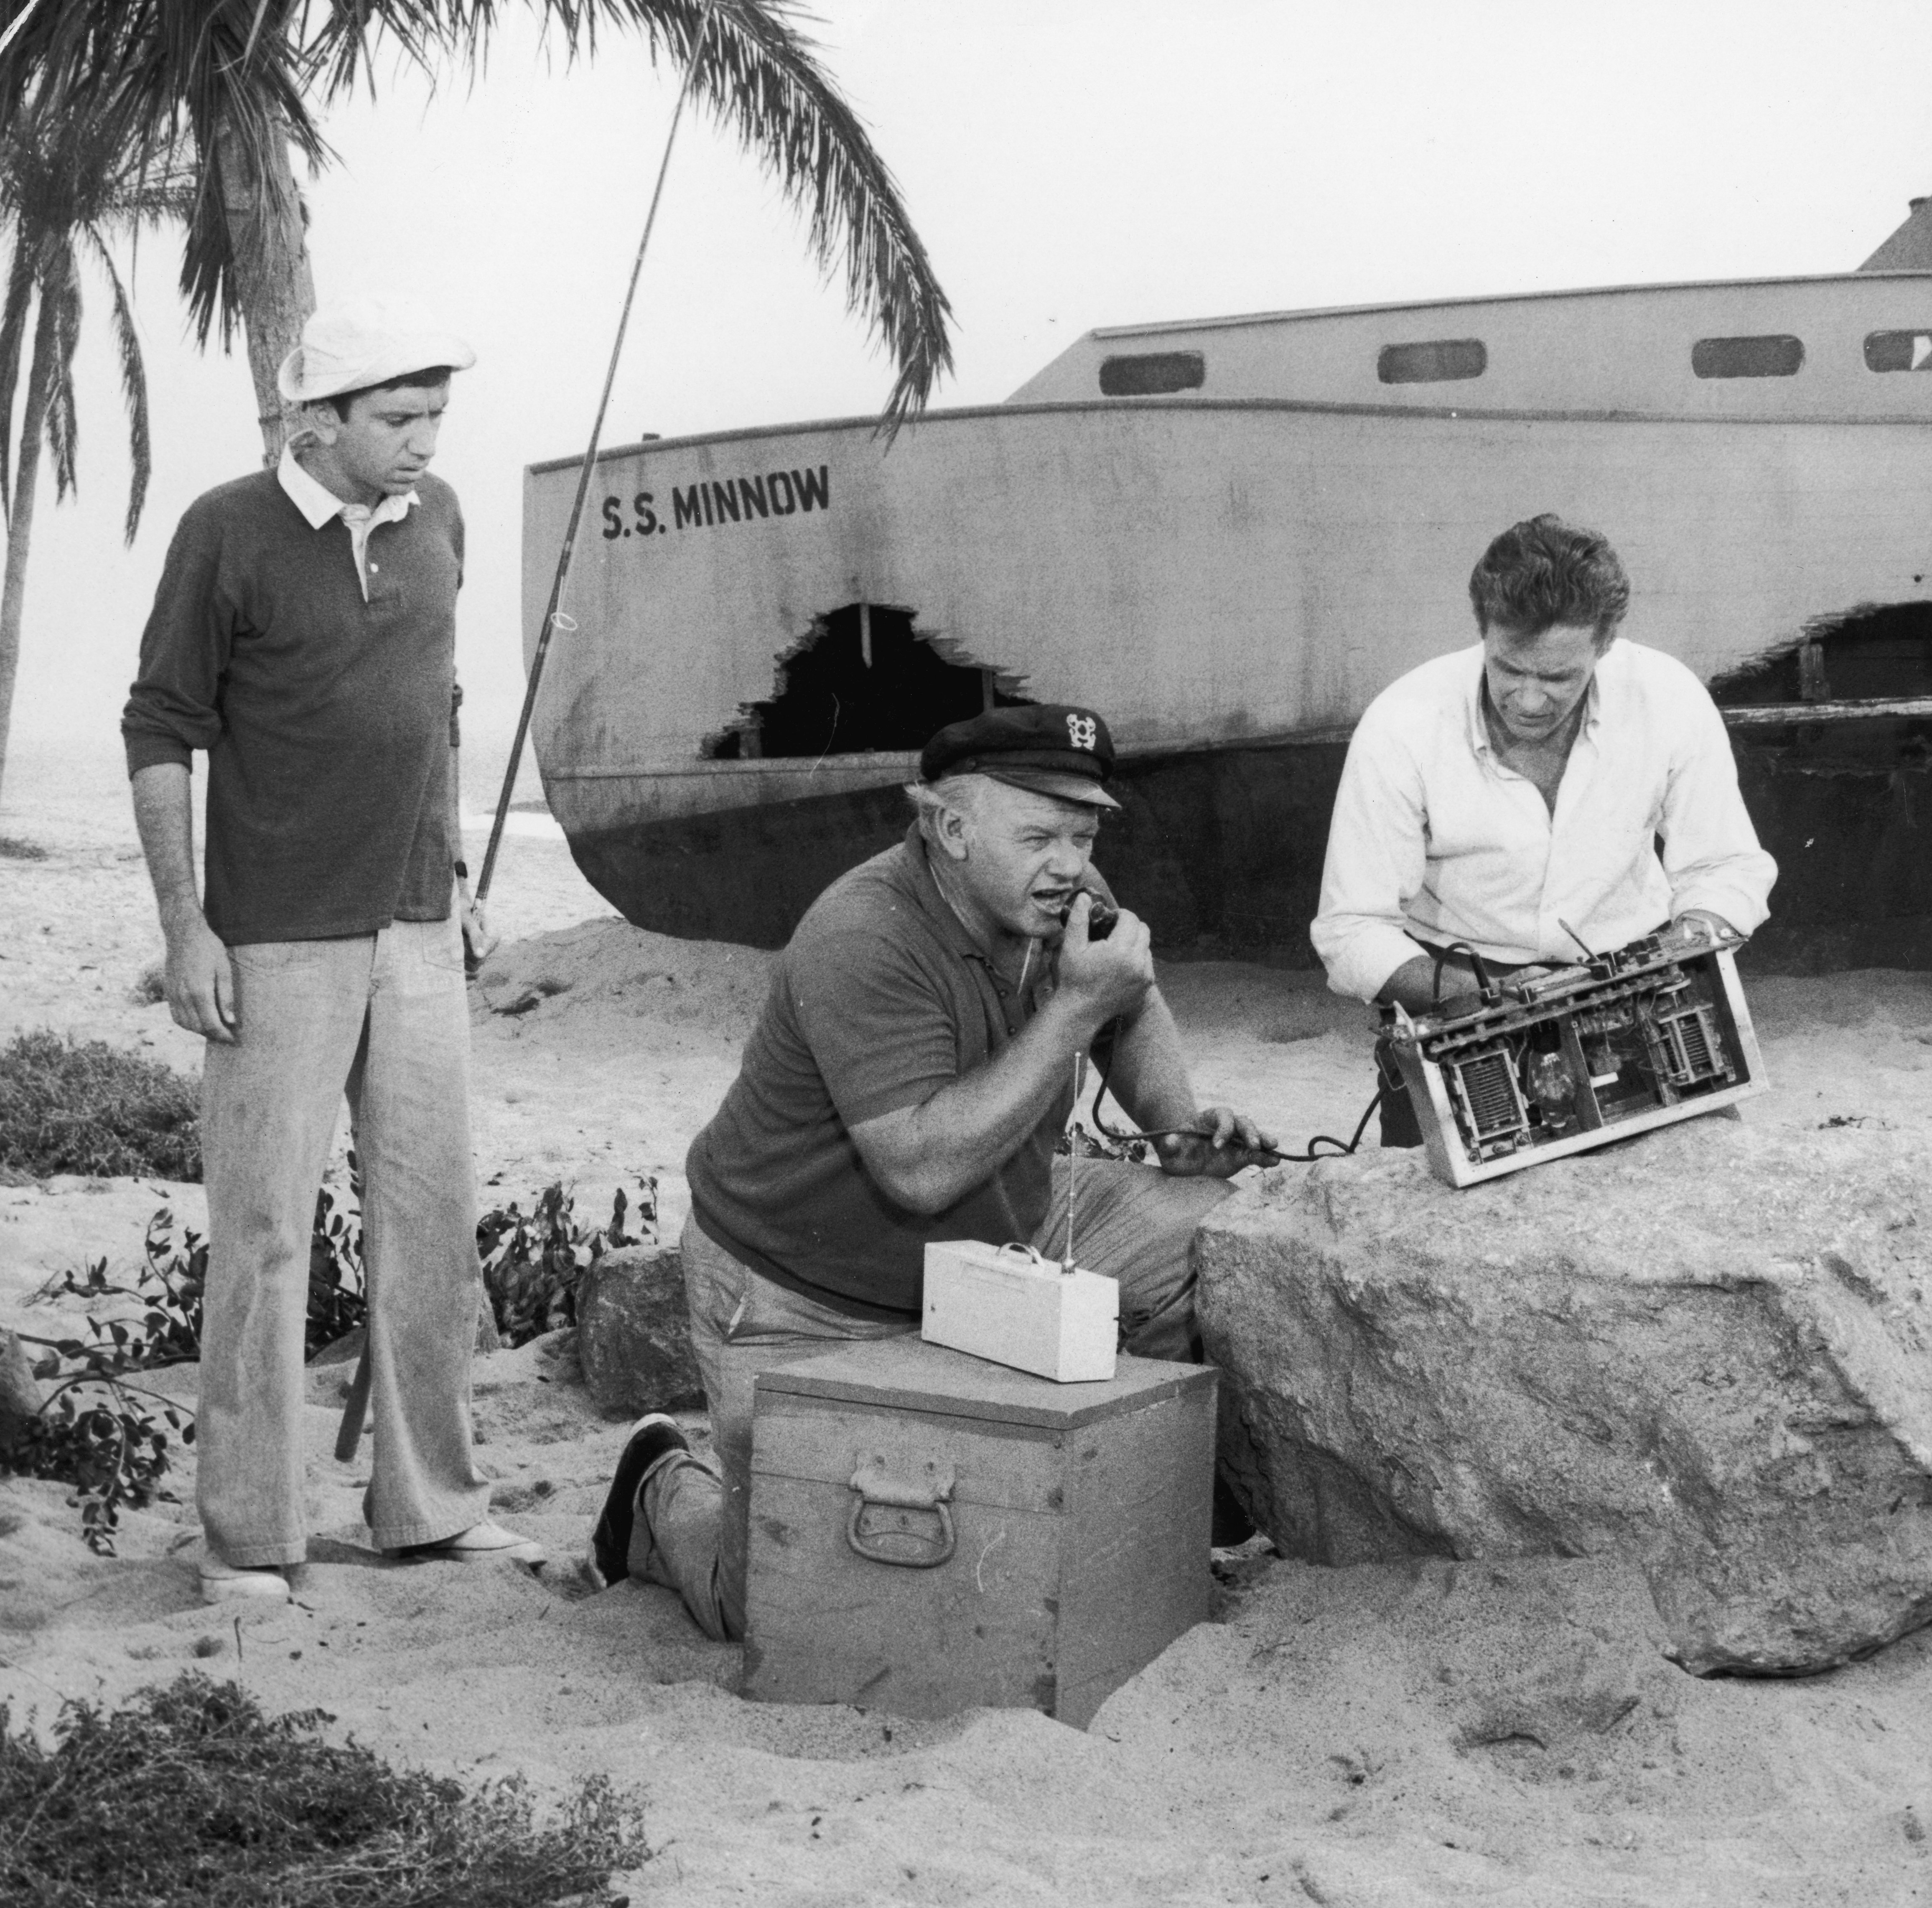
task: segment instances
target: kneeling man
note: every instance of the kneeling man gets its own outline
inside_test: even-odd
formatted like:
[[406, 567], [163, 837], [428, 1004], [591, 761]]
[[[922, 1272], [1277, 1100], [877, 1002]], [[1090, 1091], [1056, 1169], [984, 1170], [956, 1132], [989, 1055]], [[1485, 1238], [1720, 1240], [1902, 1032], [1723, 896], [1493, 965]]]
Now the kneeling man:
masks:
[[692, 1455], [672, 1420], [654, 1414], [634, 1428], [593, 1538], [588, 1569], [601, 1584], [632, 1574], [676, 1588], [699, 1624], [720, 1640], [742, 1634], [754, 1375], [837, 1346], [918, 1330], [924, 1246], [933, 1240], [1028, 1240], [1059, 1257], [1066, 1235], [1067, 1176], [1052, 1157], [1074, 1100], [1076, 1063], [1106, 1033], [1109, 1086], [1144, 1129], [1186, 1130], [1159, 1142], [1161, 1167], [1083, 1162], [1072, 1220], [1080, 1262], [1119, 1280], [1124, 1348], [1151, 1358], [1198, 1359], [1188, 1246], [1198, 1223], [1268, 1138], [1226, 1107], [1197, 1108], [1171, 1016], [1155, 985], [1148, 928], [1126, 911], [1102, 940], [1088, 933], [1099, 878], [1090, 868], [1113, 752], [1104, 722], [1090, 710], [1034, 706], [994, 711], [940, 731], [922, 752], [915, 822], [902, 843], [843, 876], [814, 903], [782, 956], [739, 1076], [687, 1160], [693, 1207], [681, 1244], [692, 1334], [710, 1406], [717, 1469]]
[[[1764, 921], [1776, 863], [1760, 848], [1738, 790], [1735, 763], [1720, 716], [1696, 676], [1674, 658], [1618, 637], [1630, 596], [1623, 567], [1606, 538], [1544, 514], [1496, 538], [1474, 571], [1469, 585], [1480, 642], [1427, 662], [1399, 680], [1370, 704], [1352, 740], [1331, 824], [1314, 942], [1335, 992], [1420, 1012], [1468, 994], [1469, 949], [1495, 972], [1578, 960], [1584, 950], [1612, 950], [1666, 925], [1688, 938], [1708, 928], [1748, 934]], [[1420, 1146], [1422, 1136], [1399, 1074], [1385, 1049], [1379, 1051], [1384, 1145]]]

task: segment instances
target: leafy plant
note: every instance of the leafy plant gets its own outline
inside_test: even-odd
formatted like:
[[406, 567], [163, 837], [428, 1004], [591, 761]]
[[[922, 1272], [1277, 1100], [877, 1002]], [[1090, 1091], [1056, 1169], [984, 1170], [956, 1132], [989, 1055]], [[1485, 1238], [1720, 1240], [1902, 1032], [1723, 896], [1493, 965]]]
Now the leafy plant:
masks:
[[352, 1150], [348, 1157], [352, 1182], [347, 1198], [326, 1184], [319, 1190], [312, 1227], [304, 1338], [305, 1357], [313, 1358], [320, 1350], [366, 1324], [368, 1309], [362, 1257], [362, 1181], [357, 1157]]
[[609, 1225], [599, 1228], [576, 1219], [572, 1192], [558, 1180], [538, 1194], [526, 1215], [516, 1203], [485, 1213], [478, 1223], [477, 1242], [485, 1283], [499, 1332], [512, 1347], [576, 1322], [575, 1298], [584, 1270], [605, 1252], [656, 1237], [658, 1182], [650, 1175], [640, 1182], [634, 1220], [640, 1231], [626, 1231], [629, 1209], [623, 1190], [616, 1190]]
[[[139, 1312], [104, 1320], [88, 1311], [86, 1336], [56, 1340], [19, 1334], [51, 1354], [37, 1370], [55, 1383], [40, 1412], [0, 1438], [0, 1471], [70, 1484], [87, 1543], [100, 1555], [113, 1555], [122, 1508], [176, 1500], [160, 1484], [169, 1469], [169, 1430], [192, 1442], [194, 1420], [186, 1408], [132, 1382], [131, 1375], [200, 1358], [208, 1261], [207, 1243], [163, 1207], [148, 1222], [142, 1266], [133, 1286], [110, 1282], [104, 1258], [64, 1274], [53, 1292], [104, 1310], [116, 1301], [133, 1301]], [[604, 1252], [656, 1236], [656, 1180], [640, 1181], [634, 1212], [620, 1187], [606, 1226], [588, 1225], [575, 1217], [572, 1193], [559, 1180], [537, 1195], [527, 1215], [515, 1204], [484, 1214], [476, 1231], [484, 1280], [500, 1331], [512, 1346], [575, 1321], [575, 1292], [584, 1270]], [[360, 1172], [352, 1151], [349, 1189], [321, 1188], [312, 1223], [304, 1336], [307, 1357], [367, 1322]]]
[[0, 1705], [0, 1899], [50, 1908], [514, 1908], [569, 1899], [621, 1908], [608, 1888], [613, 1870], [638, 1868], [650, 1858], [638, 1804], [599, 1775], [580, 1784], [550, 1826], [538, 1826], [533, 1795], [516, 1776], [469, 1791], [458, 1780], [394, 1768], [364, 1748], [317, 1739], [332, 1717], [318, 1708], [269, 1717], [242, 1688], [187, 1672], [166, 1688], [145, 1689], [112, 1714], [77, 1699], [64, 1706], [46, 1749]]
[[82, 1279], [66, 1272], [58, 1291], [87, 1302], [133, 1299], [146, 1308], [137, 1318], [102, 1321], [88, 1312], [87, 1337], [52, 1340], [21, 1333], [21, 1339], [54, 1353], [56, 1384], [35, 1417], [20, 1421], [0, 1443], [0, 1470], [74, 1485], [70, 1504], [81, 1508], [84, 1540], [100, 1555], [113, 1555], [121, 1508], [176, 1500], [160, 1483], [169, 1468], [169, 1430], [191, 1443], [194, 1420], [184, 1407], [130, 1381], [130, 1375], [198, 1359], [207, 1249], [191, 1231], [175, 1236], [172, 1214], [164, 1208], [148, 1222], [144, 1268], [132, 1288], [110, 1282], [104, 1258], [87, 1264]]
[[197, 1181], [202, 1177], [195, 1084], [160, 1063], [144, 1060], [100, 1041], [78, 1043], [45, 1029], [19, 1035], [0, 1052], [0, 1165], [42, 1177], [65, 1172], [100, 1177], [135, 1176]]

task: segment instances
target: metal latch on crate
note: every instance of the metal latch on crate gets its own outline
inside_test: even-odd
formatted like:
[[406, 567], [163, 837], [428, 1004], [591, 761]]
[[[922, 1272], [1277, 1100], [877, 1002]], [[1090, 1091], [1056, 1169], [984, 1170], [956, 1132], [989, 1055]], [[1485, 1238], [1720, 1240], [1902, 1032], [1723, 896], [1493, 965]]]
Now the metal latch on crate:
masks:
[[848, 1543], [857, 1555], [874, 1562], [914, 1568], [933, 1568], [946, 1562], [955, 1552], [956, 1539], [950, 1503], [956, 1480], [955, 1466], [929, 1460], [913, 1478], [896, 1475], [882, 1454], [862, 1455], [849, 1482], [853, 1498], [847, 1529]]

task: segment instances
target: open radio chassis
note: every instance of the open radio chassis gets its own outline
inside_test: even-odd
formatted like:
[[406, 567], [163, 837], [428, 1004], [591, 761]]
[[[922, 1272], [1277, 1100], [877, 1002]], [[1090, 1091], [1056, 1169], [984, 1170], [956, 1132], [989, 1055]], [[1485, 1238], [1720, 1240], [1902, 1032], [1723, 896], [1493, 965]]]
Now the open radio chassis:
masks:
[[1730, 1106], [1765, 1090], [1762, 1060], [1732, 958], [1735, 938], [1691, 947], [1652, 936], [1580, 965], [1514, 977], [1486, 989], [1482, 1006], [1459, 1015], [1410, 1017], [1398, 1006], [1389, 1030], [1394, 1054], [1418, 1118], [1431, 1169], [1447, 1184], [1462, 1187]]

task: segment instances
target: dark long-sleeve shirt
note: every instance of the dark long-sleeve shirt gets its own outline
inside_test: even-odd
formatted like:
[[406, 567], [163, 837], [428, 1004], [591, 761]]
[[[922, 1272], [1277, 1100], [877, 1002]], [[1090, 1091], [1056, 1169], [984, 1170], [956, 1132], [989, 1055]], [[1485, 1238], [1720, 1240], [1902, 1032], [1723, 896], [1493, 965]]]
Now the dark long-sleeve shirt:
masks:
[[433, 476], [418, 480], [418, 502], [400, 521], [380, 524], [370, 532], [366, 601], [347, 526], [338, 515], [314, 528], [272, 471], [220, 485], [190, 505], [176, 531], [142, 643], [140, 668], [122, 722], [130, 770], [208, 754], [204, 910], [212, 928], [229, 944], [343, 937], [375, 932], [395, 920], [441, 920], [450, 912], [454, 843], [450, 839], [449, 748], [456, 598], [461, 578], [464, 526], [454, 491]]

